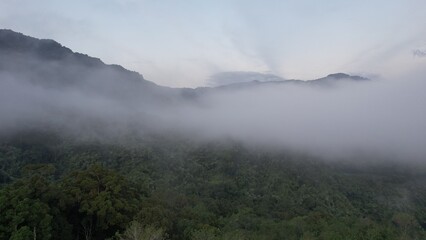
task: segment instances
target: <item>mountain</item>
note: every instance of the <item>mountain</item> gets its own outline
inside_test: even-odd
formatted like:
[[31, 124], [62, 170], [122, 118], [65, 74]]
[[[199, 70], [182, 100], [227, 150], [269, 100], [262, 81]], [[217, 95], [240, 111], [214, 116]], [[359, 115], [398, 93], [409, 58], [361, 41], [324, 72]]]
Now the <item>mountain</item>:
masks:
[[215, 86], [220, 86], [238, 84], [242, 83], [255, 82], [268, 82], [281, 81], [286, 80], [276, 75], [256, 72], [238, 71], [234, 71], [230, 72], [222, 72], [212, 75], [209, 80], [210, 85]]
[[214, 92], [226, 90], [238, 90], [262, 86], [280, 84], [299, 84], [317, 86], [331, 86], [337, 82], [346, 81], [363, 81], [368, 79], [357, 76], [352, 76], [342, 73], [331, 74], [322, 78], [306, 81], [292, 79], [286, 80], [276, 75], [253, 72], [225, 72], [216, 74], [211, 77], [210, 81], [215, 83], [216, 87], [184, 88], [171, 88], [157, 85], [145, 79], [141, 74], [126, 69], [119, 65], [109, 65], [96, 58], [83, 54], [75, 52], [53, 40], [35, 38], [3, 28], [0, 32], [0, 73], [3, 79], [12, 78], [16, 81], [29, 83], [47, 88], [79, 90], [85, 93], [98, 95], [135, 104], [147, 103], [152, 104], [172, 104], [181, 101], [192, 101], [207, 92]]
[[172, 102], [179, 98], [183, 98], [183, 91], [157, 85], [154, 83], [145, 79], [142, 75], [136, 72], [128, 70], [118, 65], [110, 65], [106, 64], [99, 59], [83, 54], [75, 52], [53, 40], [35, 38], [9, 30], [0, 30], [0, 73], [3, 79], [9, 78], [22, 83], [29, 83], [46, 88], [62, 90], [64, 89], [81, 91], [85, 93], [136, 103], [146, 102], [163, 104]]
[[[414, 142], [404, 131], [406, 127], [422, 133], [422, 115], [404, 111], [399, 119], [400, 106], [409, 106], [418, 111], [424, 106], [407, 104], [393, 107], [393, 103], [365, 106], [377, 99], [390, 101], [386, 94], [360, 102], [361, 111], [350, 105], [360, 99], [358, 95], [347, 95], [352, 89], [329, 99], [328, 91], [286, 91], [285, 87], [271, 89], [276, 86], [293, 85], [323, 89], [341, 82], [365, 82], [365, 78], [338, 73], [310, 81], [286, 80], [274, 75], [250, 72], [227, 72], [215, 76], [225, 80], [222, 86], [208, 88], [184, 89], [159, 86], [145, 79], [142, 75], [71, 50], [52, 40], [35, 39], [9, 30], [0, 31], [0, 239], [145, 239], [149, 234], [152, 239], [377, 239], [426, 239], [426, 170], [422, 160], [418, 165], [410, 161], [410, 154], [401, 154], [402, 161], [380, 152], [381, 143], [368, 138], [390, 138], [399, 140], [382, 144], [396, 149]], [[355, 146], [371, 145], [379, 151], [377, 155], [362, 151], [358, 154], [345, 150], [345, 144]], [[407, 151], [422, 147], [422, 138], [415, 138], [415, 146]], [[422, 102], [418, 91], [411, 100]], [[414, 117], [416, 122], [400, 120]], [[389, 109], [379, 109], [374, 106], [389, 106]], [[402, 123], [394, 125], [391, 117]], [[378, 132], [368, 133], [375, 128], [380, 128]], [[382, 111], [381, 115], [370, 114]]]
[[[220, 75], [220, 79], [225, 78], [227, 82], [231, 82], [232, 83], [210, 88], [210, 90], [214, 89], [229, 90], [238, 90], [250, 88], [254, 88], [262, 86], [270, 86], [288, 84], [292, 84], [308, 86], [325, 87], [331, 87], [339, 83], [344, 82], [362, 82], [370, 80], [370, 79], [358, 76], [349, 75], [344, 73], [338, 73], [330, 74], [325, 77], [311, 80], [284, 79], [275, 75], [249, 72], [227, 72], [223, 74], [225, 75]], [[205, 90], [209, 88], [204, 88]]]

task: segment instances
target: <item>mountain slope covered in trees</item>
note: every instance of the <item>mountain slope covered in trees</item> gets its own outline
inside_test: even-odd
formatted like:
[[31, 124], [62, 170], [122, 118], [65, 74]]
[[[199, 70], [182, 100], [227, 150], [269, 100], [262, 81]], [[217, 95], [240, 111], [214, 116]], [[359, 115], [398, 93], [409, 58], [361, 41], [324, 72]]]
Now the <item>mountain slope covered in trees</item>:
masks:
[[164, 127], [157, 115], [159, 110], [174, 113], [174, 108], [183, 102], [210, 108], [198, 97], [218, 92], [287, 84], [296, 84], [305, 87], [328, 87], [339, 81], [366, 82], [364, 78], [342, 74], [335, 74], [308, 82], [292, 80], [241, 83], [215, 88], [177, 89], [158, 86], [146, 80], [139, 74], [114, 65], [106, 65], [98, 59], [74, 52], [51, 40], [40, 40], [7, 30], [0, 30], [0, 78], [3, 95], [0, 100], [9, 99], [10, 95], [18, 95], [13, 103], [0, 101], [0, 239], [260, 239], [426, 239], [426, 168], [422, 163], [394, 161], [385, 156], [361, 155], [349, 156], [345, 159], [326, 157], [288, 148], [246, 144], [233, 137], [202, 139], [181, 134], [177, 131], [158, 131], [154, 126]]

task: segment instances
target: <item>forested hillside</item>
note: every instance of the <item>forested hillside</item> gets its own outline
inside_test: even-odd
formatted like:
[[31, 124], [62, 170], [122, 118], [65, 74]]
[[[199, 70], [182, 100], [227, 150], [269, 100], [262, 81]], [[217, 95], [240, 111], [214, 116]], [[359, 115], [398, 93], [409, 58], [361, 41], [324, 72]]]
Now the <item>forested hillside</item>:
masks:
[[173, 140], [157, 137], [126, 146], [95, 141], [81, 142], [46, 133], [32, 131], [18, 134], [2, 139], [0, 146], [1, 181], [0, 200], [0, 239], [257, 239], [425, 239], [426, 215], [426, 172], [424, 168], [385, 163], [356, 164], [369, 159], [354, 159], [350, 161], [331, 162], [304, 154], [286, 151], [263, 151], [259, 149], [245, 147], [235, 142], [214, 142], [197, 144], [185, 139]]
[[399, 240], [426, 239], [426, 176], [425, 155], [426, 123], [424, 81], [401, 82], [388, 84], [340, 73], [309, 81], [285, 80], [274, 75], [249, 72], [230, 72], [220, 75], [218, 81], [232, 83], [225, 86], [187, 89], [163, 87], [146, 80], [139, 74], [71, 50], [52, 40], [41, 40], [8, 30], [0, 30], [0, 239], [85, 240], [93, 239], [148, 240], [278, 239], [301, 240], [318, 239], [327, 240], [392, 239]]

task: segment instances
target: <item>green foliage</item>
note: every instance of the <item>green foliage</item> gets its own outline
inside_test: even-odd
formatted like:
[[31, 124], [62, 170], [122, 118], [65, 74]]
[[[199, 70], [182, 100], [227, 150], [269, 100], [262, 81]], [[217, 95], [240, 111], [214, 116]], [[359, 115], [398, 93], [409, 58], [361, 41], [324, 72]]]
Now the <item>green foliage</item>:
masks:
[[140, 223], [136, 221], [132, 221], [131, 223], [122, 234], [117, 234], [116, 238], [119, 240], [166, 240], [167, 238], [167, 234], [166, 234], [164, 229], [155, 227], [150, 225], [148, 226], [144, 226]]
[[123, 228], [131, 219], [132, 214], [136, 211], [139, 200], [139, 195], [129, 182], [127, 182], [123, 176], [119, 175], [114, 171], [104, 168], [99, 165], [91, 165], [87, 170], [73, 172], [64, 178], [61, 182], [61, 188], [64, 192], [65, 209], [67, 209], [72, 222], [82, 228], [85, 236], [89, 236], [98, 239], [109, 235], [114, 232]]
[[305, 239], [426, 239], [426, 192], [425, 169], [383, 165], [359, 165], [348, 163], [329, 163], [299, 153], [265, 151], [245, 148], [234, 143], [211, 143], [199, 145], [184, 141], [178, 142], [160, 138], [138, 144], [124, 146], [95, 142], [78, 142], [61, 139], [48, 135], [24, 134], [0, 143], [0, 239], [56, 239], [183, 239]]
[[30, 229], [28, 226], [25, 226], [21, 227], [12, 233], [10, 237], [10, 240], [29, 240], [34, 239], [34, 234]]
[[0, 237], [1, 239], [9, 237], [16, 239], [22, 237], [25, 239], [26, 237], [36, 235], [38, 239], [51, 239], [55, 225], [52, 218], [56, 215], [56, 208], [50, 204], [55, 202], [58, 197], [52, 184], [48, 179], [49, 176], [54, 170], [53, 166], [49, 165], [44, 166], [38, 165], [30, 165], [24, 169], [25, 177], [3, 188], [0, 192], [0, 211], [2, 214], [0, 221], [1, 230]]

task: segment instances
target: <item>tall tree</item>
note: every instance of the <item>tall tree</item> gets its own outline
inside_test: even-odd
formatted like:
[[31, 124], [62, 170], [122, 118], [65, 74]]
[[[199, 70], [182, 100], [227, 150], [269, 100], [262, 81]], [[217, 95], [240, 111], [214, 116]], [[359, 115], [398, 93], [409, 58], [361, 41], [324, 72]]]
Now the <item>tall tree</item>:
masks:
[[69, 217], [69, 221], [74, 225], [74, 233], [87, 239], [103, 239], [112, 235], [119, 230], [122, 230], [132, 219], [131, 217], [136, 210], [139, 198], [138, 191], [122, 176], [111, 170], [105, 168], [100, 165], [91, 165], [87, 170], [73, 172], [62, 181], [62, 187], [65, 194], [65, 207]]

